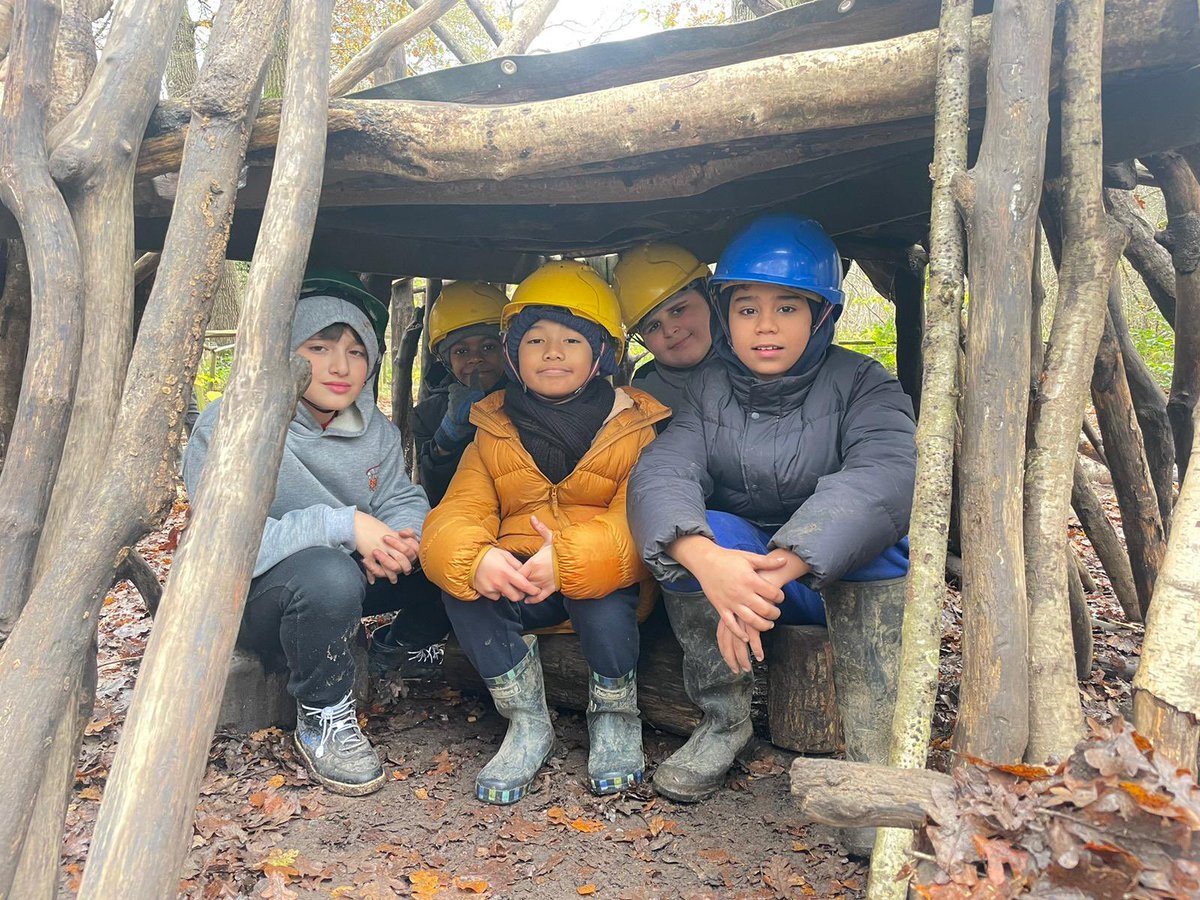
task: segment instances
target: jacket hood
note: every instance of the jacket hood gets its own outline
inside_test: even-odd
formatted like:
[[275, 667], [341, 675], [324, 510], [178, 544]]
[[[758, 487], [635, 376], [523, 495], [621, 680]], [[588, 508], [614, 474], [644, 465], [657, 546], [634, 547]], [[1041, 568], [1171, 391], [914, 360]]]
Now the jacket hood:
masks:
[[[814, 321], [819, 321], [820, 325], [811, 334], [807, 345], [800, 358], [782, 378], [802, 376], [819, 367], [834, 339], [836, 322], [844, 307], [819, 300], [809, 300]], [[722, 360], [732, 375], [737, 375], [757, 381], [762, 381], [741, 361], [732, 348], [729, 335], [727, 294], [723, 291], [713, 291], [711, 303], [711, 330], [715, 355]]]

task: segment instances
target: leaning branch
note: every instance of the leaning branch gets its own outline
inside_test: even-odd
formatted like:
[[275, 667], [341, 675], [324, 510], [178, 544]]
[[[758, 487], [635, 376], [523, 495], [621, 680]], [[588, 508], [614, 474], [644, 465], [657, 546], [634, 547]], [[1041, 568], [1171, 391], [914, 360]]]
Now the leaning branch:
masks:
[[544, 27], [545, 23], [557, 4], [558, 0], [525, 0], [510, 30], [498, 47], [495, 56], [506, 56], [523, 54]]
[[414, 10], [390, 26], [376, 37], [347, 63], [333, 78], [329, 87], [330, 97], [340, 97], [350, 92], [354, 87], [371, 73], [385, 64], [393, 51], [420, 32], [431, 25], [457, 4], [458, 0], [430, 0], [426, 4]]
[[1071, 0], [1064, 7], [1065, 47], [1062, 83], [1062, 194], [1063, 244], [1059, 294], [1041, 378], [1033, 401], [1032, 434], [1026, 457], [1024, 527], [1026, 585], [1029, 599], [1030, 733], [1025, 759], [1040, 766], [1053, 756], [1065, 759], [1082, 735], [1083, 721], [1076, 683], [1068, 589], [1066, 527], [1077, 443], [1088, 395], [1088, 367], [1096, 354], [1105, 320], [1104, 314], [1110, 278], [1129, 235], [1106, 216], [1102, 192], [1102, 122], [1100, 94], [1103, 0]]
[[[234, 371], [197, 495], [193, 499], [191, 528], [175, 561], [141, 671], [80, 893], [81, 900], [150, 900], [172, 894], [192, 836], [193, 813], [264, 522], [273, 494], [287, 425], [298, 401], [288, 353], [292, 314], [315, 221], [323, 169], [331, 0], [292, 4], [281, 148], [243, 306]], [[151, 803], [164, 812], [151, 818], [143, 813]], [[169, 803], [154, 801], [169, 786]]]
[[[917, 427], [918, 465], [910, 530], [911, 562], [907, 583], [896, 705], [893, 718], [889, 763], [896, 768], [924, 770], [937, 688], [942, 609], [945, 596], [945, 567], [951, 503], [958, 396], [958, 354], [964, 286], [964, 237], [949, 185], [955, 174], [966, 171], [970, 81], [971, 0], [943, 0], [939, 32], [941, 37], [938, 63], [931, 217], [930, 279], [926, 311], [924, 370], [921, 389], [922, 413]], [[906, 830], [882, 830], [877, 835], [871, 864], [869, 894], [874, 899], [906, 896], [907, 884], [896, 876], [911, 859], [913, 832]]]

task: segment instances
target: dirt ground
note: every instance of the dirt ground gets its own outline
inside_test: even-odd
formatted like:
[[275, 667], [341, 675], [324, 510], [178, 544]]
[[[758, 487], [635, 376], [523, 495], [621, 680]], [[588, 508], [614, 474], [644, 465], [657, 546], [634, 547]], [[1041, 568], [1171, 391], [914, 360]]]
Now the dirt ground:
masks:
[[[581, 715], [562, 711], [555, 716], [560, 746], [529, 797], [512, 807], [485, 806], [473, 799], [473, 776], [499, 745], [505, 724], [485, 699], [462, 695], [441, 683], [400, 685], [376, 683], [366, 730], [385, 758], [389, 781], [383, 790], [366, 798], [337, 797], [310, 783], [291, 748], [290, 735], [271, 729], [250, 735], [220, 733], [215, 738], [196, 816], [192, 849], [181, 876], [180, 895], [192, 898], [298, 898], [489, 897], [734, 898], [863, 897], [866, 885], [866, 866], [845, 857], [833, 831], [802, 824], [789, 799], [787, 769], [793, 755], [759, 741], [732, 772], [726, 789], [701, 806], [678, 805], [656, 796], [650, 786], [616, 798], [594, 798], [581, 779], [586, 763], [586, 723]], [[62, 897], [73, 897], [151, 623], [135, 590], [122, 583], [107, 598], [101, 622], [99, 687], [93, 718], [87, 728], [64, 845]], [[1125, 625], [1087, 540], [1076, 531], [1071, 536], [1099, 587], [1089, 599], [1096, 620], [1096, 665], [1080, 691], [1087, 715], [1102, 722], [1128, 710], [1131, 671], [1140, 642], [1140, 627]], [[930, 765], [944, 770], [951, 762], [950, 742], [958, 691], [960, 621], [956, 592], [946, 608], [943, 662]], [[182, 501], [162, 530], [143, 541], [142, 550], [161, 576], [169, 568], [183, 509]], [[649, 772], [678, 746], [682, 739], [645, 729]], [[1109, 497], [1110, 515], [1120, 520]]]

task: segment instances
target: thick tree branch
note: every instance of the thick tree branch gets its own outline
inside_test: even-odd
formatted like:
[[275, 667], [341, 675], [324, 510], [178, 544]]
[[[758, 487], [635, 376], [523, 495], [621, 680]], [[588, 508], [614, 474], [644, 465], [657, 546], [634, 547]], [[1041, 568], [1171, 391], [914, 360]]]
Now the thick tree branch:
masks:
[[503, 40], [503, 34], [487, 8], [480, 0], [466, 0], [467, 5], [494, 44], [499, 47]]
[[[81, 900], [152, 899], [172, 894], [191, 839], [194, 808], [265, 517], [272, 497], [287, 424], [294, 412], [297, 394], [288, 352], [292, 313], [308, 251], [320, 192], [332, 0], [292, 3], [281, 152], [242, 311], [235, 368], [192, 511], [191, 527], [173, 567], [107, 789], [80, 894]], [[162, 784], [172, 785], [170, 813], [147, 818], [143, 811], [161, 795]], [[212, 598], [220, 598], [221, 615], [213, 615]], [[191, 658], [187, 667], [177, 663], [184, 652]], [[218, 101], [215, 77], [210, 102]], [[242, 0], [252, 9], [263, 0]], [[265, 62], [267, 46], [264, 41], [259, 62]], [[158, 283], [166, 279], [166, 261]]]
[[[481, 61], [478, 56], [470, 47], [463, 44], [448, 27], [436, 20], [430, 27], [434, 34], [459, 62], [465, 64], [470, 64]], [[433, 1], [432, 0], [408, 0], [410, 6], [417, 11]]]
[[496, 53], [497, 57], [524, 54], [533, 41], [543, 29], [546, 21], [557, 4], [558, 0], [525, 0], [519, 9], [512, 27], [498, 47]]

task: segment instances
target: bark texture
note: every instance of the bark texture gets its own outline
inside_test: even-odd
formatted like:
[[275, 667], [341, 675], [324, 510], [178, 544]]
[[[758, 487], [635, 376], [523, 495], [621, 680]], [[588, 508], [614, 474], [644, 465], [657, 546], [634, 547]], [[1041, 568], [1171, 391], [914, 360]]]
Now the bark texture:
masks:
[[1156, 238], [1170, 252], [1175, 274], [1175, 287], [1177, 303], [1175, 322], [1175, 352], [1170, 392], [1167, 408], [1175, 439], [1175, 456], [1180, 479], [1184, 478], [1191, 454], [1194, 427], [1193, 416], [1200, 390], [1200, 250], [1200, 185], [1187, 160], [1177, 153], [1164, 153], [1147, 157], [1145, 161], [1161, 187], [1166, 204], [1168, 219], [1167, 229]]
[[1092, 379], [1092, 395], [1121, 514], [1123, 531], [1143, 617], [1149, 605], [1166, 549], [1166, 541], [1156, 493], [1125, 373], [1122, 355], [1111, 320], [1106, 315], [1104, 332], [1096, 358]]
[[[1028, 742], [1028, 624], [1021, 501], [1023, 486], [1030, 344], [1031, 272], [1035, 229], [1045, 161], [1050, 55], [1054, 13], [1053, 4], [1009, 0], [995, 4], [987, 99], [993, 113], [986, 121], [978, 161], [970, 174], [955, 179], [955, 187], [966, 214], [971, 291], [968, 330], [963, 436], [961, 530], [963, 553], [963, 676], [954, 747], [960, 752], [1003, 764], [1021, 761]], [[1061, 542], [1054, 545], [1061, 558]]]
[[[260, 537], [300, 384], [292, 374], [288, 351], [292, 312], [309, 248], [321, 183], [332, 0], [292, 4], [282, 151], [245, 300], [236, 364], [201, 484], [194, 500], [192, 526], [178, 554], [144, 662], [98, 822], [80, 898], [156, 898], [172, 894], [191, 838], [193, 813]], [[245, 54], [244, 41], [230, 42], [230, 69], [255, 84], [268, 52], [265, 38], [256, 57]], [[162, 785], [171, 785], [169, 812], [150, 819], [143, 812], [152, 802], [162, 806]], [[242, 0], [248, 16], [259, 15], [263, 0]], [[240, 124], [249, 97], [242, 95], [242, 108], [229, 117]], [[221, 615], [213, 615], [213, 598], [220, 598]], [[177, 665], [183, 655], [194, 664]], [[307, 379], [307, 365], [298, 368]]]
[[[0, 574], [0, 643], [8, 637], [27, 599], [33, 564], [66, 439], [79, 366], [83, 329], [83, 293], [82, 268], [74, 226], [62, 197], [50, 174], [44, 140], [45, 112], [49, 104], [52, 58], [59, 18], [58, 6], [48, 0], [29, 0], [17, 22], [2, 109], [3, 126], [0, 130], [0, 198], [17, 219], [26, 248], [31, 292], [30, 332], [40, 337], [25, 360], [24, 376], [0, 485]], [[19, 850], [0, 842], [0, 859]], [[6, 865], [0, 860], [0, 876]]]
[[953, 779], [948, 775], [926, 770], [897, 771], [893, 768], [838, 760], [800, 757], [793, 762], [790, 774], [792, 794], [802, 818], [807, 821], [838, 827], [878, 826], [909, 829], [919, 827], [934, 810], [933, 799], [935, 790], [953, 791]]
[[1135, 728], [1153, 743], [1156, 751], [1179, 766], [1197, 770], [1197, 745], [1200, 740], [1200, 642], [1195, 638], [1200, 631], [1200, 479], [1196, 476], [1199, 466], [1190, 469], [1192, 477], [1184, 479], [1175, 513], [1175, 526], [1147, 618], [1141, 658], [1133, 683], [1134, 696], [1133, 715]]
[[71, 414], [71, 423], [39, 553], [39, 567], [46, 565], [58, 543], [71, 538], [63, 531], [73, 505], [98, 481], [120, 402], [131, 353], [133, 333], [133, 183], [138, 152], [150, 115], [158, 101], [166, 61], [183, 5], [175, 0], [132, 0], [117, 7], [102, 56], [82, 98], [49, 134], [51, 172], [64, 192], [76, 228], [85, 289], [83, 358], [88, 361], [88, 377], [79, 381]]
[[1155, 228], [1146, 218], [1131, 191], [1108, 189], [1105, 193], [1113, 217], [1130, 230], [1131, 238], [1125, 250], [1125, 256], [1146, 285], [1152, 299], [1167, 322], [1174, 328], [1176, 308], [1175, 276], [1169, 252], [1155, 240]]
[[[921, 395], [923, 408], [917, 429], [918, 460], [912, 517], [909, 530], [910, 558], [896, 701], [888, 763], [901, 769], [924, 770], [937, 688], [943, 606], [946, 594], [945, 571], [950, 518], [960, 383], [958, 361], [964, 285], [965, 250], [962, 224], [955, 209], [951, 186], [954, 176], [966, 172], [970, 74], [970, 42], [972, 7], [970, 0], [942, 0], [938, 61], [928, 289]], [[872, 900], [905, 897], [906, 881], [896, 879], [902, 868], [910, 862], [913, 836], [909, 830], [878, 831], [872, 857], [868, 892]]]
[[1039, 765], [1054, 757], [1065, 760], [1083, 733], [1083, 720], [1075, 675], [1066, 534], [1073, 466], [1088, 393], [1087, 365], [1094, 359], [1102, 331], [1110, 278], [1127, 240], [1126, 232], [1106, 216], [1102, 192], [1103, 175], [1100, 73], [1104, 0], [1070, 0], [1063, 7], [1065, 22], [1065, 58], [1062, 81], [1062, 195], [1063, 245], [1058, 298], [1041, 378], [1032, 402], [1032, 433], [1026, 457], [1024, 500], [1025, 571], [1029, 613], [1029, 739], [1024, 758]]

